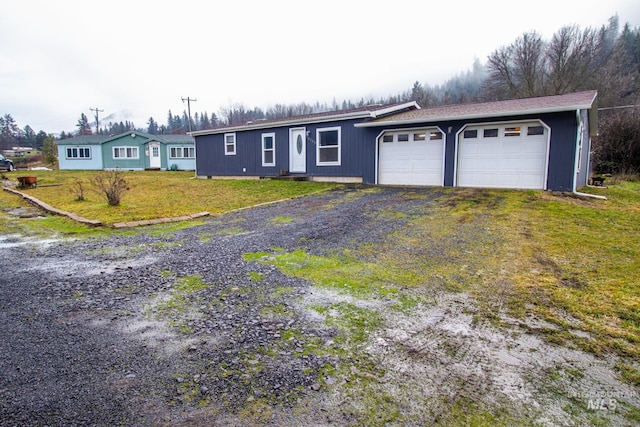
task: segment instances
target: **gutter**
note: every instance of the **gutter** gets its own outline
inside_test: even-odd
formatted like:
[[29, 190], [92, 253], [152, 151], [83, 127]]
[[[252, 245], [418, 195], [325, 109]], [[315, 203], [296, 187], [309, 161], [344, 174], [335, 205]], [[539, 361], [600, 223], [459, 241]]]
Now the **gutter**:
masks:
[[608, 200], [607, 197], [604, 196], [591, 194], [587, 193], [583, 193], [575, 191], [573, 191], [572, 194], [576, 196], [581, 197], [593, 198], [601, 200]]

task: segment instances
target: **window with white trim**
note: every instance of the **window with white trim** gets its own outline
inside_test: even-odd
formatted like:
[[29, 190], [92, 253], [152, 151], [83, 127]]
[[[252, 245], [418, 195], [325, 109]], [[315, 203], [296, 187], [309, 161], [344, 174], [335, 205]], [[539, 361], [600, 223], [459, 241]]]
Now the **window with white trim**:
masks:
[[582, 160], [583, 149], [584, 129], [585, 129], [584, 122], [581, 122], [580, 124], [578, 140], [578, 146], [577, 148], [578, 152], [578, 156], [577, 173], [580, 173]]
[[267, 133], [262, 135], [262, 166], [275, 166], [275, 133]]
[[195, 158], [195, 148], [193, 147], [171, 147], [170, 150], [170, 158]]
[[224, 136], [225, 151], [225, 155], [235, 155], [236, 153], [236, 134], [234, 133], [225, 133]]
[[316, 157], [318, 166], [341, 165], [341, 127], [332, 127], [330, 128], [321, 128], [316, 130]]
[[70, 147], [66, 149], [66, 159], [91, 159], [91, 152], [90, 147], [74, 147], [72, 148]]
[[113, 147], [113, 159], [139, 159], [139, 151], [138, 147], [131, 147], [124, 146], [120, 147]]

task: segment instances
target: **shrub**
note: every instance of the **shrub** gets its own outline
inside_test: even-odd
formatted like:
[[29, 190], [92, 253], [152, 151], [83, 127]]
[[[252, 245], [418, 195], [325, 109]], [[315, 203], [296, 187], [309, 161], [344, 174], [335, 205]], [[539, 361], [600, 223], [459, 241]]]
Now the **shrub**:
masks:
[[92, 178], [91, 181], [94, 190], [100, 195], [105, 198], [109, 206], [119, 206], [121, 199], [125, 192], [129, 190], [128, 184], [123, 176], [121, 171], [117, 170], [112, 171], [108, 171], [97, 175]]
[[638, 114], [635, 110], [610, 113], [601, 117], [599, 128], [599, 135], [594, 139], [593, 158], [596, 173], [621, 174], [635, 174], [640, 173], [640, 122], [638, 118]]
[[86, 200], [85, 193], [86, 189], [85, 186], [85, 182], [81, 179], [76, 179], [76, 180], [72, 182], [71, 186], [70, 191], [75, 197], [75, 200], [79, 201], [83, 201]]

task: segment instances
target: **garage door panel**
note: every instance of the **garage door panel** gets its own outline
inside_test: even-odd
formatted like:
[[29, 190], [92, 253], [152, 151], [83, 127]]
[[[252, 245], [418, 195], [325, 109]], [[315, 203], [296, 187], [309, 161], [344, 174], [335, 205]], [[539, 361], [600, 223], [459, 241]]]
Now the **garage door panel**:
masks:
[[444, 145], [443, 140], [412, 140], [419, 132], [413, 130], [408, 141], [398, 141], [397, 134], [407, 134], [407, 132], [391, 132], [384, 135], [394, 135], [394, 142], [379, 142], [379, 173], [378, 180], [379, 184], [396, 185], [442, 185]]
[[[518, 126], [525, 130], [527, 125], [538, 125], [538, 123], [523, 123], [521, 124], [511, 124], [467, 127], [466, 130], [473, 129], [478, 129], [477, 138], [464, 138], [464, 132], [460, 134], [460, 138], [458, 146], [457, 185], [465, 187], [477, 187], [543, 189], [545, 185], [547, 150], [547, 131], [542, 135], [522, 135], [505, 137], [504, 128]], [[482, 130], [486, 127], [494, 129], [498, 126], [498, 137], [484, 138]]]

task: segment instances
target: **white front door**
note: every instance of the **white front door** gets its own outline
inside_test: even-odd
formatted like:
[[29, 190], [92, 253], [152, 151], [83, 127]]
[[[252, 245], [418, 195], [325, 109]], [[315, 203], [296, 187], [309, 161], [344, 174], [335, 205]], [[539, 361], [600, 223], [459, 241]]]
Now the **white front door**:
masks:
[[157, 169], [161, 168], [160, 148], [160, 144], [157, 142], [150, 142], [149, 145], [149, 154], [150, 158], [149, 163], [149, 169]]
[[294, 173], [306, 173], [306, 128], [296, 128], [290, 130], [290, 145], [289, 153], [290, 159], [289, 168], [289, 172]]

